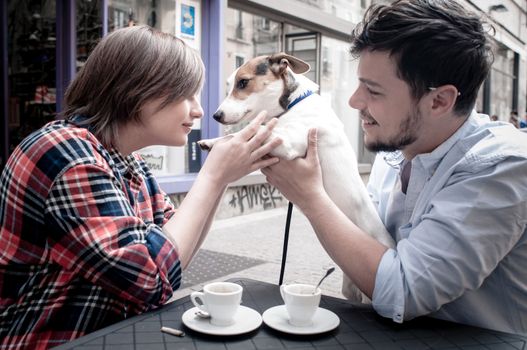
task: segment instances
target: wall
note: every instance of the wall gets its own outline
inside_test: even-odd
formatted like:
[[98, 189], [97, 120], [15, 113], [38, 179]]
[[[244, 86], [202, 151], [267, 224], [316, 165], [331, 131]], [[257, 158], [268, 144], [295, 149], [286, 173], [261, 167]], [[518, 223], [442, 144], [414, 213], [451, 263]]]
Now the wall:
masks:
[[[289, 201], [274, 187], [265, 182], [262, 175], [255, 175], [252, 182], [259, 181], [262, 183], [252, 183], [230, 186], [225, 193], [221, 201], [216, 215], [216, 219], [223, 219], [287, 206]], [[360, 165], [361, 176], [365, 184], [368, 180], [370, 166]], [[186, 193], [169, 195], [176, 207], [179, 206]]]

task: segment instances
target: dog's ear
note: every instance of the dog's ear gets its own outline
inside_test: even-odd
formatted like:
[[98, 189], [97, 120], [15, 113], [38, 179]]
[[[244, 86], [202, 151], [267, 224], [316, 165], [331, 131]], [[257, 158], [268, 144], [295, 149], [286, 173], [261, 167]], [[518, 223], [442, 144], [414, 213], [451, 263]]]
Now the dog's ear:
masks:
[[268, 58], [270, 69], [276, 74], [281, 74], [285, 73], [287, 67], [290, 67], [293, 72], [297, 74], [302, 74], [308, 72], [310, 69], [310, 65], [306, 62], [300, 59], [282, 52], [280, 53], [274, 54]]

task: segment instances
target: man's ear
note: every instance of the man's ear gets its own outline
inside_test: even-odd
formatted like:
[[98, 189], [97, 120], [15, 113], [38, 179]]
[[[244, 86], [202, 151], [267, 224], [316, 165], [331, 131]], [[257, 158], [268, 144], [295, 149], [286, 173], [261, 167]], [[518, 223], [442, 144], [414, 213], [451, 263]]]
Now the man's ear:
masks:
[[432, 91], [430, 92], [432, 100], [431, 110], [435, 114], [449, 114], [453, 112], [456, 101], [460, 94], [456, 87], [453, 85], [448, 84], [435, 88], [431, 89]]

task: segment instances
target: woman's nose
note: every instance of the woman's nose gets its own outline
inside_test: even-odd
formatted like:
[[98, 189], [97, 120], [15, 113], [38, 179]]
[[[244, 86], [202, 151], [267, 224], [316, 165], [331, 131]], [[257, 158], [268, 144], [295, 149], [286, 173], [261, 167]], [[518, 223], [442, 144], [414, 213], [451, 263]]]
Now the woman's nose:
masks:
[[202, 118], [204, 114], [203, 109], [198, 99], [195, 97], [192, 102], [191, 112], [191, 116], [194, 118]]

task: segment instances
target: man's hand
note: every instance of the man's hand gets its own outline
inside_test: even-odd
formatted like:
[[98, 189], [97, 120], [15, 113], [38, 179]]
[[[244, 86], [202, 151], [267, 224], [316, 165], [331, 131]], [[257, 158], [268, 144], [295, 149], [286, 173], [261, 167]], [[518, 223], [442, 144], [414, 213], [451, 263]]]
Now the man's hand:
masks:
[[266, 177], [267, 181], [278, 189], [288, 200], [292, 202], [304, 211], [309, 205], [313, 205], [319, 196], [325, 193], [323, 185], [322, 176], [318, 155], [317, 144], [317, 129], [310, 129], [308, 135], [308, 146], [305, 158], [299, 158], [289, 161], [281, 159], [278, 163], [262, 168], [262, 172]]

